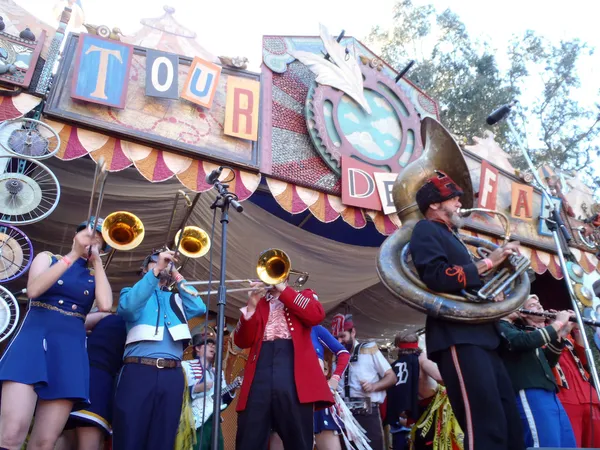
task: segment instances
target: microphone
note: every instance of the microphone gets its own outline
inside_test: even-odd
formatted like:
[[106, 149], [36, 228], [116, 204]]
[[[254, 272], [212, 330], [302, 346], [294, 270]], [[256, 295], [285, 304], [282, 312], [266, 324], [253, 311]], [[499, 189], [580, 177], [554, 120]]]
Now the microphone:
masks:
[[213, 185], [218, 179], [222, 172], [223, 168], [224, 167], [219, 167], [218, 169], [214, 169], [212, 172], [207, 175], [205, 181], [209, 184]]
[[497, 109], [490, 114], [486, 119], [486, 123], [489, 125], [493, 125], [504, 119], [510, 112], [512, 108], [516, 103], [516, 100], [510, 103], [502, 106]]

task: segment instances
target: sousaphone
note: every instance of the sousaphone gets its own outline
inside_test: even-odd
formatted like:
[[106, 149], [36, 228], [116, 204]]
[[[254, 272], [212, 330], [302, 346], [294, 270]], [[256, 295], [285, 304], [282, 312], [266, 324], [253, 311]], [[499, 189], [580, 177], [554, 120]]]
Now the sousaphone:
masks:
[[[505, 316], [520, 308], [529, 295], [530, 283], [526, 270], [529, 266], [529, 261], [520, 255], [502, 268], [502, 274], [488, 276], [488, 280], [480, 292], [486, 292], [484, 300], [468, 295], [463, 296], [437, 293], [430, 290], [421, 282], [411, 261], [409, 247], [410, 240], [415, 224], [423, 218], [416, 202], [416, 192], [436, 170], [441, 170], [450, 176], [464, 191], [461, 201], [464, 209], [462, 214], [468, 214], [473, 206], [473, 189], [467, 164], [459, 146], [447, 130], [438, 122], [431, 118], [426, 118], [422, 121], [421, 132], [425, 148], [421, 157], [410, 164], [401, 172], [394, 184], [392, 194], [397, 212], [403, 226], [383, 242], [378, 255], [377, 272], [382, 282], [392, 293], [409, 306], [434, 317], [441, 317], [452, 321], [473, 323], [493, 321]], [[463, 243], [477, 248], [480, 254], [494, 250], [498, 246], [491, 242], [470, 236], [462, 236]], [[505, 292], [506, 299], [501, 302], [488, 301], [489, 292]]]

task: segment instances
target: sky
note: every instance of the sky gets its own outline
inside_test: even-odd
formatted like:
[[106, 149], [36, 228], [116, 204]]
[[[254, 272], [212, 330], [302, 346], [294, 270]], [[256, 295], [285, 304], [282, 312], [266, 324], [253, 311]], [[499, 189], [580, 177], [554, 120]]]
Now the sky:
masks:
[[[141, 28], [140, 19], [162, 16], [165, 3], [175, 8], [175, 18], [183, 25], [197, 33], [197, 41], [214, 55], [245, 56], [250, 60], [249, 70], [260, 71], [262, 35], [318, 35], [319, 23], [323, 23], [333, 35], [344, 29], [347, 35], [364, 40], [373, 26], [391, 26], [394, 0], [303, 0], [296, 2], [285, 0], [232, 0], [206, 2], [198, 0], [81, 0], [87, 23], [112, 27], [118, 26], [126, 34], [132, 34]], [[505, 50], [510, 37], [522, 35], [526, 30], [531, 29], [555, 42], [577, 38], [600, 50], [600, 35], [597, 31], [597, 15], [593, 13], [590, 0], [571, 0], [567, 2], [556, 0], [505, 0], [493, 2], [477, 0], [412, 0], [416, 4], [433, 4], [439, 13], [448, 8], [458, 14], [472, 37], [487, 42], [494, 49], [501, 68], [507, 61]], [[579, 68], [582, 88], [573, 95], [589, 105], [600, 103], [600, 59], [599, 54], [581, 61]], [[53, 10], [60, 0], [14, 0], [50, 23], [55, 16]], [[536, 90], [530, 90], [530, 95], [537, 95]], [[600, 161], [597, 168], [600, 174]]]

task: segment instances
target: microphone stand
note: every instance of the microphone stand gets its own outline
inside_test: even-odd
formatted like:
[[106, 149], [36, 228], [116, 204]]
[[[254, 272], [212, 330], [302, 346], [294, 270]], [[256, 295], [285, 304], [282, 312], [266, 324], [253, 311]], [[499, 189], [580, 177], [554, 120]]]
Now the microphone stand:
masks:
[[567, 243], [572, 239], [560, 216], [560, 211], [552, 200], [550, 195], [544, 186], [525, 147], [509, 114], [507, 121], [511, 133], [517, 142], [528, 165], [536, 181], [549, 208], [551, 208], [549, 217], [545, 219], [548, 227], [552, 234], [557, 249], [560, 265], [568, 291], [583, 341], [593, 383], [596, 390], [596, 396], [600, 391], [600, 383], [590, 345], [586, 334], [583, 320], [577, 302], [571, 279], [568, 270], [559, 235], [559, 229]]
[[221, 209], [221, 217], [220, 222], [222, 226], [220, 267], [220, 281], [218, 290], [217, 335], [214, 388], [213, 405], [213, 412], [214, 416], [211, 439], [211, 450], [218, 450], [218, 441], [221, 413], [221, 396], [222, 382], [223, 350], [225, 323], [226, 290], [226, 257], [227, 235], [227, 228], [229, 221], [229, 209], [232, 205], [237, 212], [243, 212], [243, 207], [238, 201], [236, 195], [228, 191], [229, 185], [222, 183], [217, 179], [213, 184], [218, 193], [217, 197], [211, 206], [211, 209]]

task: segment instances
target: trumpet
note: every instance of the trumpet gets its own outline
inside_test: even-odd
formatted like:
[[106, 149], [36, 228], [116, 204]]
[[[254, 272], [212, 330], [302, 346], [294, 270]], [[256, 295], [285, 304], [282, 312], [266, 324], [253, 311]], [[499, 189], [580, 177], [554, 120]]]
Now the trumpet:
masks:
[[[300, 272], [291, 268], [291, 261], [289, 257], [283, 250], [277, 249], [267, 249], [260, 254], [258, 260], [256, 268], [258, 280], [245, 279], [233, 280], [226, 280], [225, 285], [236, 284], [262, 282], [266, 286], [256, 287], [243, 287], [226, 290], [228, 293], [250, 291], [260, 291], [281, 283], [288, 279], [290, 275], [294, 274], [298, 276], [293, 285], [296, 288], [302, 287], [307, 281], [310, 275], [306, 272]], [[188, 286], [208, 285], [209, 281], [192, 281], [182, 283], [181, 288], [187, 293], [194, 296], [207, 295], [218, 292], [213, 289], [201, 292], [197, 292], [188, 288]], [[210, 283], [219, 285], [218, 280]]]
[[[142, 221], [135, 215], [126, 211], [119, 211], [109, 214], [102, 223], [101, 234], [104, 240], [111, 248], [104, 265], [105, 271], [112, 261], [116, 250], [120, 250], [124, 251], [133, 249], [140, 245], [144, 238], [145, 234], [145, 230]], [[103, 200], [105, 187], [107, 176], [106, 165], [103, 157], [101, 157], [97, 164], [94, 177], [87, 221], [89, 228], [91, 225], [92, 236], [95, 237], [101, 208]], [[98, 189], [98, 198], [94, 217], [92, 214], [96, 189]], [[88, 254], [91, 255], [91, 246]]]
[[[555, 319], [558, 314], [547, 311], [535, 311], [524, 309], [519, 309], [518, 312], [522, 314], [529, 315], [545, 317], [551, 319]], [[582, 317], [582, 321], [584, 324], [596, 327], [600, 327], [600, 321], [598, 321]], [[577, 317], [571, 316], [568, 321], [572, 322], [577, 323]]]

